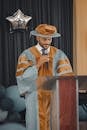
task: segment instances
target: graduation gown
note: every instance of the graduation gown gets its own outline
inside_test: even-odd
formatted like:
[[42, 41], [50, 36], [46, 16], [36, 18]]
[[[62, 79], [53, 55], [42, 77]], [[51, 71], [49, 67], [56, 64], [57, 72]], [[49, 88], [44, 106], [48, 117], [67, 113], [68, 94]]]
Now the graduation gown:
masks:
[[27, 130], [50, 130], [50, 107], [51, 95], [51, 91], [49, 90], [50, 91], [43, 90], [41, 86], [43, 85], [43, 83], [47, 81], [47, 77], [52, 76], [70, 75], [72, 74], [72, 68], [70, 64], [69, 60], [63, 51], [52, 46], [51, 45], [49, 55], [50, 59], [48, 63], [48, 69], [45, 63], [41, 66], [39, 70], [37, 70], [36, 65], [37, 62], [41, 55], [40, 53], [35, 46], [34, 46], [30, 48], [25, 50], [19, 57], [18, 62], [16, 75], [17, 79], [18, 87], [20, 94], [25, 96], [26, 110], [26, 124]]

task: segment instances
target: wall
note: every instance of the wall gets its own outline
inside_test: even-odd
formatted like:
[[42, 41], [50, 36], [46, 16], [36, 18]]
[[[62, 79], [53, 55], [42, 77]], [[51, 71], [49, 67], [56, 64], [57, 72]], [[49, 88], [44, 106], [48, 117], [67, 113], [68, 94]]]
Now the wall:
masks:
[[75, 71], [77, 75], [87, 75], [87, 0], [74, 0], [73, 5], [73, 59], [74, 57], [73, 61], [75, 62], [73, 62], [74, 70]]

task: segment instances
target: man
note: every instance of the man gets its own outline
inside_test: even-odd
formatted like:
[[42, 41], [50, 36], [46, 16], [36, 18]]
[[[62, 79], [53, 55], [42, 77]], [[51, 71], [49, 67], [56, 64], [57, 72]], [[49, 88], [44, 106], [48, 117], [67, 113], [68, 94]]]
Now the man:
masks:
[[[41, 24], [37, 26], [36, 29], [30, 32], [30, 35], [36, 36], [36, 39], [38, 43], [34, 46], [30, 48], [25, 50], [20, 56], [18, 60], [17, 72], [16, 73], [18, 86], [20, 94], [25, 96], [26, 108], [26, 124], [27, 130], [50, 130], [50, 115], [49, 117], [50, 109], [51, 91], [47, 91], [40, 89], [40, 88], [47, 79], [47, 77], [52, 76], [73, 75], [72, 74], [72, 68], [68, 59], [66, 55], [61, 50], [56, 48], [56, 47], [51, 46], [52, 38], [56, 37], [60, 37], [60, 35], [57, 31], [56, 27], [51, 25], [43, 24]], [[38, 87], [38, 91], [37, 89]]]

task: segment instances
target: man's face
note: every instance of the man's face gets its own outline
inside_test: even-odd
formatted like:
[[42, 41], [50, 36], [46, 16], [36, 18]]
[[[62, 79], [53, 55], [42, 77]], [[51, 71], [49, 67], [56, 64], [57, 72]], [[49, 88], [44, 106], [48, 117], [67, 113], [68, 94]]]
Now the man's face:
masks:
[[41, 46], [46, 49], [48, 49], [51, 44], [52, 40], [52, 38], [48, 37], [36, 37], [36, 38], [40, 45]]

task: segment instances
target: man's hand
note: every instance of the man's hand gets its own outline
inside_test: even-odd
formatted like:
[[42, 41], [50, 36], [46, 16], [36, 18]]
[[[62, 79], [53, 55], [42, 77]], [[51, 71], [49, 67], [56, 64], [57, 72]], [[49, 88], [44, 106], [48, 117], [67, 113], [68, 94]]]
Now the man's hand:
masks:
[[41, 65], [47, 62], [49, 62], [49, 55], [42, 55], [38, 60], [36, 65], [38, 69], [39, 69]]

